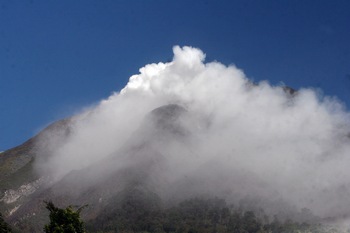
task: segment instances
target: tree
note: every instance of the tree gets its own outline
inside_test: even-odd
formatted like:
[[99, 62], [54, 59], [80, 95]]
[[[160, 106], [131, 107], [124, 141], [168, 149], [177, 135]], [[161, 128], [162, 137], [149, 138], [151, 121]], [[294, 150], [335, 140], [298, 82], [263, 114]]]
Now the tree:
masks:
[[5, 221], [3, 218], [2, 214], [0, 212], [0, 233], [11, 233], [12, 231], [10, 227]]
[[45, 233], [85, 233], [84, 223], [83, 222], [80, 217], [80, 213], [81, 211], [85, 206], [81, 207], [76, 210], [74, 210], [72, 206], [68, 206], [67, 208], [63, 209], [57, 208], [51, 201], [49, 202], [44, 202], [46, 203], [46, 207], [50, 212], [50, 223], [46, 225], [45, 225], [44, 229]]

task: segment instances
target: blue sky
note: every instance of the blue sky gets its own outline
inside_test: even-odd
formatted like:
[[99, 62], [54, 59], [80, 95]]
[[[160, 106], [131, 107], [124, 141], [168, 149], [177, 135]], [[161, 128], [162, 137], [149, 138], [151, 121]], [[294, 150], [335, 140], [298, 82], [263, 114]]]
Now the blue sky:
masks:
[[349, 107], [350, 100], [350, 1], [275, 0], [253, 1], [248, 0], [236, 1], [201, 1], [197, 0], [175, 1], [142, 0], [138, 1], [96, 1], [63, 1], [20, 1], [0, 0], [0, 151], [20, 144], [32, 136], [48, 123], [73, 114], [80, 109], [95, 103], [124, 87], [131, 75], [138, 73], [138, 69], [146, 64], [157, 62], [166, 62], [172, 59], [172, 46], [177, 45], [187, 45], [200, 48], [207, 54], [207, 61], [217, 60], [227, 65], [234, 64], [245, 71], [247, 76], [255, 81], [266, 80], [277, 85], [281, 82], [294, 88], [307, 87], [321, 88], [326, 95], [336, 96]]

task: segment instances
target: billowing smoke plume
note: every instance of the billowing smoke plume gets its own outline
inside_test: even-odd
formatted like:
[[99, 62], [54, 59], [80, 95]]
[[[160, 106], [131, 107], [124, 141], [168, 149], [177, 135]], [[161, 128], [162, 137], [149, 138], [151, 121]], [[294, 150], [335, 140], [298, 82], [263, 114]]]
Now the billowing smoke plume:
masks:
[[[283, 203], [297, 210], [306, 207], [322, 218], [347, 217], [350, 213], [350, 135], [350, 119], [342, 104], [332, 98], [320, 96], [317, 92], [311, 89], [300, 89], [295, 94], [279, 86], [272, 86], [266, 82], [255, 84], [248, 80], [244, 73], [233, 65], [226, 66], [218, 62], [204, 63], [205, 55], [200, 49], [174, 46], [174, 61], [167, 63], [150, 64], [140, 69], [140, 74], [133, 75], [124, 89], [104, 100], [98, 105], [70, 119], [69, 133], [64, 137], [59, 133], [47, 135], [37, 166], [40, 171], [58, 180], [73, 171], [85, 169], [112, 158], [114, 163], [109, 163], [108, 171], [126, 168], [131, 164], [137, 164], [148, 158], [163, 164], [152, 168], [152, 181], [161, 195], [169, 199], [175, 196], [183, 197], [208, 194], [225, 198], [230, 201], [237, 202], [245, 198], [251, 198], [263, 206], [274, 206], [273, 210], [278, 211], [278, 203]], [[148, 119], [154, 114], [164, 122], [176, 122], [170, 127], [174, 131], [163, 129], [156, 132], [148, 129], [153, 127]], [[169, 106], [160, 114], [153, 110], [162, 106]], [[101, 176], [105, 175], [103, 171], [98, 171]]]

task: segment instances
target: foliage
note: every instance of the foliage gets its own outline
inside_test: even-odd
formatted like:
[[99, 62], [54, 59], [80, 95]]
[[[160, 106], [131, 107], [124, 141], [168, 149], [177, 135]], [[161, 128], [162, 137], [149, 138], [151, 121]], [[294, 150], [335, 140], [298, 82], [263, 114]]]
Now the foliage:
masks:
[[100, 231], [107, 232], [162, 232], [162, 209], [160, 205], [161, 202], [158, 196], [150, 192], [145, 192], [144, 190], [132, 189], [121, 193], [114, 197], [115, 202], [109, 204], [109, 206], [106, 210], [99, 214], [95, 220], [87, 223], [87, 229], [92, 232], [96, 232]]
[[83, 233], [85, 232], [84, 225], [83, 221], [80, 218], [80, 214], [81, 210], [85, 207], [82, 207], [76, 210], [74, 210], [72, 206], [68, 206], [67, 208], [63, 209], [57, 208], [51, 201], [49, 202], [44, 202], [46, 203], [46, 207], [50, 212], [50, 223], [46, 225], [45, 225], [44, 229], [45, 233]]
[[219, 233], [229, 232], [236, 233], [300, 233], [304, 232], [313, 233], [333, 233], [338, 232], [333, 229], [329, 229], [319, 224], [313, 224], [301, 223], [290, 221], [280, 222], [276, 217], [273, 221], [269, 221], [267, 216], [262, 213], [257, 216], [253, 211], [244, 211], [237, 209], [227, 204], [224, 200], [216, 198], [210, 199], [199, 199], [197, 198], [184, 201], [173, 207], [169, 208], [161, 208], [158, 199], [144, 193], [143, 195], [135, 193], [121, 200], [120, 204], [116, 204], [114, 211], [109, 213], [105, 213], [90, 224], [87, 228], [93, 232], [101, 231], [106, 232], [140, 232], [145, 233], [149, 232], [164, 233], [210, 233], [214, 232]]
[[11, 233], [12, 231], [10, 227], [5, 221], [3, 218], [2, 214], [0, 212], [0, 233]]

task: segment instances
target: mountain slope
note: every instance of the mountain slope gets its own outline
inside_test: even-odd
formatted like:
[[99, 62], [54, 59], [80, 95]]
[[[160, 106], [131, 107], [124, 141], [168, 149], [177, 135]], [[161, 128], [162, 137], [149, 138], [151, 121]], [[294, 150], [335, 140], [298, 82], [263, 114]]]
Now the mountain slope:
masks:
[[[88, 166], [73, 170], [58, 179], [52, 177], [47, 173], [38, 173], [35, 168], [37, 159], [49, 159], [52, 145], [59, 147], [67, 140], [74, 131], [72, 124], [73, 119], [62, 120], [48, 127], [32, 139], [20, 146], [3, 153], [0, 165], [4, 172], [1, 176], [0, 211], [5, 214], [7, 220], [23, 232], [40, 232], [44, 224], [48, 222], [48, 216], [44, 202], [50, 200], [60, 207], [71, 205], [81, 206], [88, 203], [88, 207], [81, 214], [90, 231], [107, 230], [115, 233], [118, 226], [124, 232], [144, 231], [157, 232], [170, 232], [175, 229], [180, 230], [175, 225], [182, 226], [189, 231], [188, 225], [195, 224], [197, 229], [206, 229], [202, 224], [214, 224], [216, 217], [209, 215], [213, 210], [208, 210], [207, 222], [197, 219], [195, 223], [187, 223], [195, 218], [191, 213], [199, 208], [197, 202], [206, 205], [213, 205], [213, 197], [230, 204], [219, 204], [220, 213], [228, 210], [236, 220], [243, 219], [248, 210], [254, 210], [258, 218], [252, 217], [259, 225], [256, 232], [268, 232], [273, 215], [277, 213], [282, 221], [289, 219], [318, 223], [321, 219], [315, 216], [307, 209], [300, 211], [283, 200], [276, 189], [253, 171], [244, 171], [239, 167], [233, 169], [214, 157], [202, 163], [198, 158], [207, 151], [194, 150], [193, 144], [207, 143], [199, 136], [210, 123], [179, 105], [172, 104], [162, 106], [151, 111], [146, 115], [141, 123], [119, 149]], [[231, 220], [225, 215], [219, 225], [226, 233]], [[189, 216], [185, 223], [177, 218], [173, 219], [174, 212], [178, 215]], [[189, 213], [185, 213], [186, 205], [195, 205], [194, 209], [188, 208]], [[208, 225], [211, 233], [215, 227]], [[18, 163], [11, 163], [17, 159]]]
[[[181, 141], [189, 132], [180, 122], [182, 117], [186, 117], [187, 112], [184, 108], [177, 105], [167, 105], [154, 110], [146, 116], [141, 126], [131, 137], [120, 150], [95, 164], [82, 170], [72, 171], [57, 182], [51, 183], [47, 177], [39, 177], [33, 166], [37, 153], [36, 146], [43, 146], [44, 140], [39, 140], [53, 130], [60, 140], [69, 134], [69, 126], [70, 120], [65, 120], [55, 123], [44, 130], [32, 139], [20, 146], [3, 153], [1, 165], [2, 171], [9, 167], [12, 172], [4, 173], [1, 177], [3, 186], [1, 190], [1, 211], [7, 215], [10, 222], [23, 230], [38, 230], [41, 225], [27, 227], [28, 222], [43, 222], [46, 214], [43, 203], [44, 200], [51, 200], [61, 206], [73, 204], [77, 205], [84, 204], [90, 204], [84, 216], [86, 220], [93, 219], [108, 209], [111, 203], [117, 202], [120, 195], [128, 190], [138, 189], [146, 193], [158, 192], [156, 185], [162, 182], [157, 176], [158, 172], [166, 167], [164, 156], [158, 147], [160, 142], [166, 137], [172, 141]], [[20, 161], [12, 166], [11, 160]], [[117, 169], [118, 165], [123, 160], [123, 166]]]

